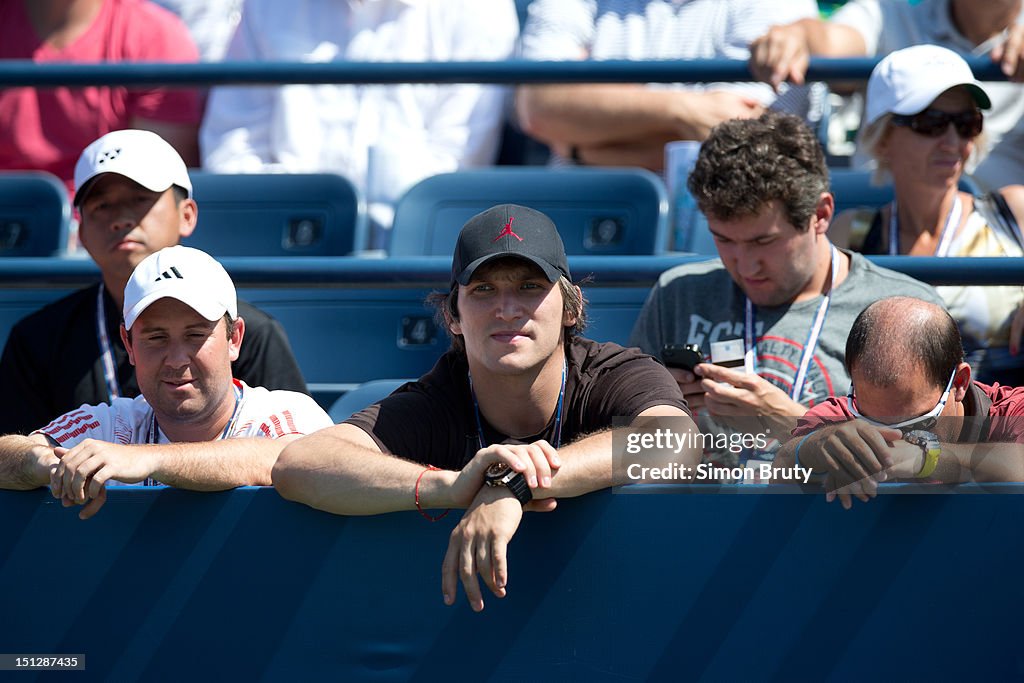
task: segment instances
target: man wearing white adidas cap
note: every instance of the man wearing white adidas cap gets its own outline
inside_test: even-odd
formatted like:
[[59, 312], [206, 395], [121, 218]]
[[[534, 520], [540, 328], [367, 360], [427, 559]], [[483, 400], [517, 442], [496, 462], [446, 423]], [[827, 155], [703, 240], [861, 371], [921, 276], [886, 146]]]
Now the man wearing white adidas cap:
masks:
[[[193, 233], [199, 215], [186, 165], [176, 151], [154, 132], [122, 129], [103, 136], [85, 148], [75, 168], [75, 204], [81, 213], [80, 240], [101, 271], [102, 281], [50, 304], [20, 321], [12, 329], [0, 363], [0, 434], [27, 432], [84, 403], [97, 404], [140, 394], [129, 359], [118, 339], [124, 288], [134, 268], [149, 255]], [[235, 376], [254, 386], [306, 392], [306, 386], [281, 324], [244, 301], [238, 304], [247, 324], [246, 342], [232, 368]]]
[[88, 519], [105, 503], [107, 482], [162, 484], [198, 490], [221, 490], [244, 485], [270, 485], [273, 464], [286, 442], [333, 424], [328, 415], [307, 395], [288, 391], [269, 391], [232, 378], [231, 362], [237, 358], [246, 330], [245, 320], [239, 317], [234, 285], [222, 265], [200, 250], [175, 245], [146, 257], [132, 274], [125, 289], [121, 337], [143, 393], [134, 399], [121, 398], [99, 405], [83, 405], [28, 435], [0, 436], [0, 488], [30, 489], [49, 484], [55, 497], [62, 499], [65, 505], [85, 504], [80, 516]]

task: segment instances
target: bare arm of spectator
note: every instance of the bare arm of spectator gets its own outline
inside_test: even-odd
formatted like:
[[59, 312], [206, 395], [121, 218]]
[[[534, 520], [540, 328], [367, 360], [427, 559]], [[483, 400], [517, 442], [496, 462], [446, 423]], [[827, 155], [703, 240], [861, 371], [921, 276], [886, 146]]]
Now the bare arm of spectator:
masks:
[[1007, 28], [1006, 40], [995, 47], [990, 54], [993, 61], [1000, 64], [1002, 70], [1007, 78], [1015, 82], [1024, 82], [1024, 25], [1014, 24]]
[[49, 485], [51, 473], [55, 470], [59, 461], [48, 438], [41, 434], [35, 433], [29, 436], [11, 435], [0, 437], [0, 489], [28, 490]]
[[[273, 483], [283, 497], [338, 514], [375, 514], [399, 510], [415, 509], [414, 489], [419, 475], [425, 473], [423, 465], [383, 453], [375, 441], [362, 429], [350, 424], [341, 424], [310, 435], [284, 449], [273, 471]], [[613, 485], [612, 476], [612, 431], [604, 430], [556, 450], [548, 445], [493, 445], [481, 450], [460, 472], [441, 470], [426, 472], [420, 480], [420, 501], [423, 508], [464, 508], [470, 505], [483, 483], [483, 475], [489, 465], [500, 461], [525, 474], [531, 487], [543, 489], [534, 493], [537, 498], [573, 497]], [[656, 406], [644, 411], [641, 416], [686, 416], [685, 412], [672, 406]]]
[[[1017, 443], [971, 444], [943, 443], [935, 469], [924, 481], [952, 484], [970, 482], [1024, 482], [1024, 446]], [[903, 442], [892, 450], [893, 464], [886, 472], [887, 477], [911, 481], [924, 465], [925, 457], [921, 448], [916, 446], [912, 449], [903, 448]], [[825, 483], [827, 499], [831, 503], [837, 496], [845, 509], [851, 509], [853, 496], [866, 503], [868, 498], [863, 497], [864, 488], [861, 482], [853, 482], [843, 486], [838, 485], [830, 474]]]
[[359, 427], [344, 423], [312, 434], [284, 450], [274, 466], [272, 475], [273, 483], [282, 496], [336, 514], [368, 515], [416, 508], [416, 494], [422, 508], [466, 508], [483, 485], [485, 470], [493, 463], [504, 462], [525, 475], [531, 486], [542, 485], [560, 465], [558, 453], [544, 442], [528, 445], [493, 445], [481, 450], [460, 472], [441, 470], [425, 471], [424, 465], [383, 453], [373, 439]]
[[750, 70], [756, 78], [775, 87], [786, 81], [803, 85], [811, 56], [832, 57], [854, 57], [867, 55], [867, 46], [863, 36], [852, 27], [815, 18], [806, 18], [789, 24], [773, 26], [768, 32], [753, 41], [750, 46]]
[[[796, 462], [796, 452], [799, 447], [799, 465], [813, 469], [816, 474], [826, 474], [825, 486], [829, 502], [838, 497], [844, 508], [850, 509], [853, 497], [865, 503], [876, 495], [878, 482], [896, 479], [913, 481], [924, 465], [924, 452], [920, 446], [903, 441], [901, 431], [892, 429], [877, 428], [857, 419], [839, 424], [822, 427], [803, 437], [791, 439], [781, 447], [774, 462], [776, 468], [792, 467]], [[1024, 482], [1024, 446], [1016, 443], [973, 444], [943, 443], [935, 470], [924, 481], [936, 481], [944, 483], [981, 482]]]
[[259, 437], [233, 438], [207, 442], [187, 442], [153, 445], [120, 445], [88, 438], [70, 449], [56, 449], [61, 460], [52, 483], [58, 483], [66, 496], [79, 504], [96, 494], [101, 486], [111, 479], [127, 483], [137, 483], [149, 478], [174, 487], [203, 491], [216, 491], [248, 485], [270, 485], [273, 464], [286, 444], [300, 438], [296, 433], [274, 439]]
[[174, 487], [200, 491], [217, 491], [248, 485], [271, 485], [271, 468], [284, 446], [300, 435], [288, 435], [275, 439], [258, 437], [226, 439], [212, 442], [180, 443], [153, 445], [120, 445], [88, 438], [70, 449], [57, 448], [52, 452], [61, 459], [52, 472], [49, 483], [54, 497], [61, 499], [65, 505], [85, 505], [79, 516], [84, 520], [95, 514], [105, 502], [106, 483], [111, 479], [125, 483], [138, 483], [150, 478]]
[[649, 149], [641, 158], [650, 158], [652, 151], [659, 164], [643, 164], [649, 168], [661, 169], [664, 143], [680, 139], [703, 140], [714, 126], [727, 119], [759, 116], [764, 107], [754, 98], [727, 91], [696, 92], [650, 88], [628, 84], [535, 85], [520, 88], [516, 97], [519, 119], [526, 132], [563, 153], [574, 147], [585, 162], [604, 165], [625, 163], [616, 150], [628, 155], [645, 146]]
[[[943, 443], [935, 470], [925, 480], [945, 483], [980, 482], [1024, 482], [1024, 445], [1016, 443], [984, 443], [978, 444], [956, 443]], [[887, 472], [890, 478], [912, 480], [925, 464], [924, 452], [919, 446], [916, 451], [901, 450], [893, 457], [893, 465]]]

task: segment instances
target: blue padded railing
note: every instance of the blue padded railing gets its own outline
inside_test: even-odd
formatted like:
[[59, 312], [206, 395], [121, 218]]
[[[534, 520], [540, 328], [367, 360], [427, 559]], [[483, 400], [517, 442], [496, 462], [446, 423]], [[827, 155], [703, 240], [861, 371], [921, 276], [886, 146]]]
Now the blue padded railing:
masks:
[[[284, 259], [255, 257], [227, 257], [220, 259], [238, 287], [271, 287], [290, 288], [310, 286], [348, 289], [420, 286], [446, 286], [450, 279], [450, 257], [387, 258], [389, 259], [301, 257]], [[999, 285], [1024, 283], [1024, 259], [991, 257], [948, 257], [867, 256], [876, 264], [905, 274], [933, 285]], [[594, 276], [592, 287], [651, 286], [662, 272], [674, 266], [707, 260], [709, 256], [677, 254], [658, 256], [569, 256], [569, 264], [575, 280], [589, 273]], [[3, 298], [21, 288], [76, 287], [94, 283], [100, 271], [93, 262], [84, 259], [10, 258], [0, 261], [0, 291]]]
[[[177, 64], [159, 63], [75, 64], [38, 64], [28, 60], [5, 60], [0, 63], [0, 87], [21, 86], [146, 85], [261, 85], [350, 83], [355, 84], [451, 83], [529, 84], [585, 82], [712, 82], [753, 80], [745, 61], [709, 58], [709, 60], [630, 61], [620, 60], [561, 62], [512, 60], [503, 62], [341, 62], [319, 63], [278, 62], [234, 62]], [[878, 60], [870, 58], [836, 59], [815, 58], [809, 62], [807, 81], [865, 81]], [[967, 60], [979, 80], [1006, 80], [999, 67], [986, 57]]]
[[[99, 515], [84, 523], [44, 492], [0, 492], [0, 642], [5, 653], [73, 653], [86, 655], [85, 680], [563, 681], [686, 680], [739, 681], [865, 680], [1019, 680], [1024, 665], [1019, 626], [1024, 600], [1018, 576], [1024, 563], [1024, 540], [1018, 528], [1024, 505], [1021, 485], [985, 486], [993, 495], [883, 495], [848, 512], [815, 495], [766, 495], [765, 486], [662, 489], [663, 495], [596, 494], [560, 501], [556, 512], [527, 514], [509, 548], [508, 596], [501, 600], [485, 594], [485, 611], [473, 614], [460, 592], [453, 607], [442, 604], [440, 565], [459, 512], [431, 525], [413, 511], [368, 517], [336, 517], [285, 501], [269, 488], [208, 493], [153, 489], [113, 489]], [[964, 485], [957, 494], [983, 490]]]

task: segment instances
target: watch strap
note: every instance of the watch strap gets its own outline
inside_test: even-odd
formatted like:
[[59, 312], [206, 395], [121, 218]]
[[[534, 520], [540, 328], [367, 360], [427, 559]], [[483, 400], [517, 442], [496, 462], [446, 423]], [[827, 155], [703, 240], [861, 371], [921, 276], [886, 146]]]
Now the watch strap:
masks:
[[904, 440], [921, 448], [924, 455], [924, 460], [921, 469], [913, 476], [916, 478], [927, 478], [933, 474], [937, 466], [939, 457], [941, 454], [941, 445], [936, 435], [930, 432], [921, 430], [914, 430], [904, 435]]
[[920, 444], [924, 453], [924, 462], [920, 471], [914, 475], [917, 478], [925, 478], [931, 476], [937, 467], [939, 457], [941, 453], [941, 448], [937, 443], [933, 442], [932, 443]]
[[508, 479], [505, 485], [513, 494], [520, 503], [524, 505], [531, 501], [533, 496], [528, 484], [524, 475], [520, 473], [516, 473]]

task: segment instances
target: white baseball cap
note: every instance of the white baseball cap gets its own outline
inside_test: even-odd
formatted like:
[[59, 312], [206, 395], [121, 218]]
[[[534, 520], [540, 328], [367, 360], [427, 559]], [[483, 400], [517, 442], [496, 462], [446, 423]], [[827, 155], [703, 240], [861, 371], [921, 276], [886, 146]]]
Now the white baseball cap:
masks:
[[976, 79], [966, 61], [956, 53], [948, 49], [934, 45], [922, 44], [895, 51], [889, 54], [876, 65], [868, 81], [865, 125], [869, 125], [888, 113], [911, 115], [922, 111], [941, 94], [950, 88], [962, 85], [968, 89], [977, 105], [984, 110], [991, 107], [990, 98]]
[[197, 249], [178, 245], [165, 248], [146, 257], [134, 270], [125, 289], [123, 313], [125, 326], [128, 330], [148, 306], [160, 299], [170, 297], [185, 303], [210, 322], [219, 320], [226, 312], [233, 318], [237, 318], [237, 295], [232, 280], [220, 263], [204, 252]]
[[126, 177], [154, 192], [163, 192], [173, 185], [182, 186], [192, 197], [192, 186], [185, 163], [175, 149], [157, 134], [150, 131], [138, 130], [117, 130], [109, 133], [92, 142], [82, 153], [75, 166], [74, 179], [76, 191], [74, 202], [75, 206], [81, 205], [91, 180], [103, 173], [116, 173]]

